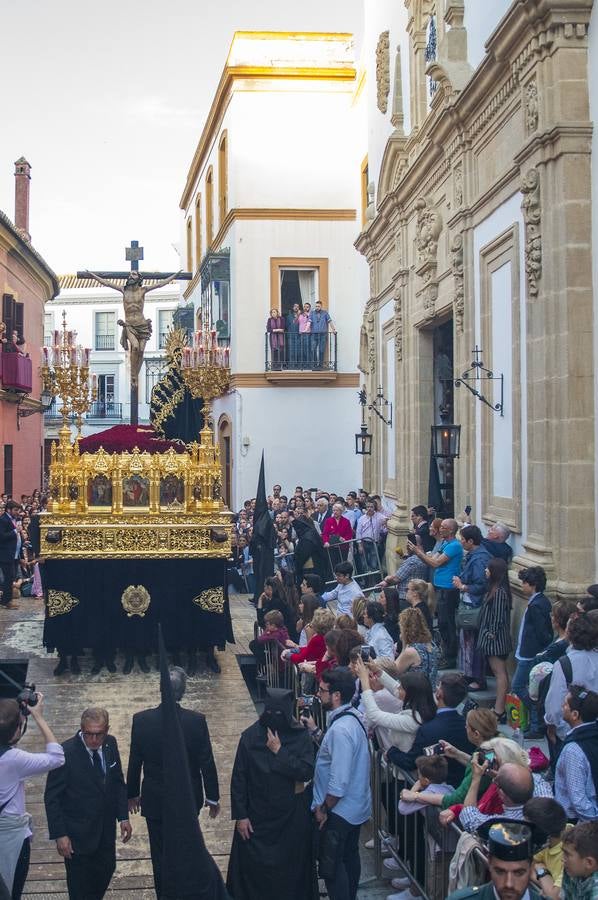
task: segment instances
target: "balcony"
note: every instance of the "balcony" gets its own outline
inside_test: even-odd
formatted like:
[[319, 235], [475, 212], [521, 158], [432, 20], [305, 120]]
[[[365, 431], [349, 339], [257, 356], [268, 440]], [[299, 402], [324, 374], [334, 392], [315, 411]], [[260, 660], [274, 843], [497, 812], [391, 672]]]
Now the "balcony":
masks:
[[327, 382], [337, 380], [337, 333], [309, 334], [291, 334], [275, 335], [265, 333], [265, 376], [268, 381], [288, 384], [296, 382], [303, 384]]
[[122, 419], [122, 403], [109, 400], [99, 399], [91, 403], [90, 408], [86, 415], [86, 420], [96, 419], [107, 420], [109, 419], [117, 421]]
[[32, 360], [27, 356], [23, 356], [17, 352], [5, 352], [0, 353], [0, 359], [2, 387], [5, 391], [12, 392], [16, 394], [30, 394], [32, 390]]
[[95, 334], [95, 351], [115, 351], [115, 334]]

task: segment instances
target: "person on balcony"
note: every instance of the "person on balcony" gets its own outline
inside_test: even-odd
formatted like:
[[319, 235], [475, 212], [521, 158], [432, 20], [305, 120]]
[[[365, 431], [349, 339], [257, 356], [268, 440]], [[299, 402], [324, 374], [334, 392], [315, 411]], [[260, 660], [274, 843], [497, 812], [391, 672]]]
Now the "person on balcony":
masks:
[[298, 366], [299, 343], [299, 316], [301, 312], [301, 308], [299, 304], [295, 303], [291, 311], [286, 317], [286, 357], [288, 368], [294, 369]]
[[312, 363], [314, 369], [322, 369], [324, 365], [324, 358], [326, 350], [327, 336], [329, 329], [333, 334], [337, 333], [329, 313], [322, 307], [322, 303], [319, 299], [315, 304], [315, 308], [310, 314], [310, 325], [311, 341]]
[[270, 316], [267, 321], [267, 332], [269, 335], [269, 340], [271, 352], [271, 365], [272, 369], [280, 370], [282, 367], [282, 362], [284, 358], [285, 334], [285, 320], [283, 316], [279, 315], [279, 311], [274, 307], [270, 312]]
[[311, 367], [311, 303], [304, 303], [303, 311], [298, 315], [299, 335], [299, 353], [298, 366], [302, 369]]

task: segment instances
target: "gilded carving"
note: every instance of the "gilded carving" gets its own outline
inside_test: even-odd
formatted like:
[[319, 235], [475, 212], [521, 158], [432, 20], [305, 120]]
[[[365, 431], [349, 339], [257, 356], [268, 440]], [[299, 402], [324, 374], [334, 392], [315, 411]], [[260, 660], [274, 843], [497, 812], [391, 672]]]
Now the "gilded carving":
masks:
[[454, 303], [453, 301], [455, 329], [457, 333], [462, 334], [464, 329], [464, 260], [463, 256], [464, 252], [464, 243], [462, 234], [456, 234], [451, 244], [452, 270], [454, 278]]
[[537, 83], [533, 78], [527, 85], [525, 89], [525, 112], [526, 132], [528, 135], [537, 130], [539, 117], [539, 103]]
[[121, 599], [122, 606], [129, 618], [136, 616], [143, 618], [150, 606], [151, 598], [147, 589], [142, 585], [135, 586], [131, 585], [123, 592]]
[[51, 589], [48, 590], [47, 611], [50, 618], [66, 614], [70, 612], [74, 607], [78, 605], [80, 601], [76, 597], [65, 591], [60, 591]]
[[224, 608], [224, 592], [222, 587], [217, 587], [213, 588], [209, 588], [201, 592], [198, 596], [194, 597], [193, 602], [201, 609], [207, 612], [222, 613]]
[[522, 208], [525, 227], [525, 265], [528, 287], [528, 293], [530, 297], [536, 297], [539, 292], [539, 283], [542, 273], [541, 207], [540, 176], [537, 168], [532, 168], [522, 177], [521, 190], [523, 195]]
[[379, 37], [376, 49], [376, 72], [377, 94], [377, 105], [379, 110], [385, 115], [388, 108], [388, 100], [390, 89], [390, 79], [389, 30], [381, 33]]

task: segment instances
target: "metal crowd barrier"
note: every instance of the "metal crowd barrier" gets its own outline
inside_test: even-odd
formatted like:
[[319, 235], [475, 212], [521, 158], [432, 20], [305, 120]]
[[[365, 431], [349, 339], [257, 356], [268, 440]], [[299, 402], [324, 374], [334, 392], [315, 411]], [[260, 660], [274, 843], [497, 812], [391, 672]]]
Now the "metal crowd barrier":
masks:
[[[409, 773], [387, 762], [382, 751], [372, 749], [372, 767], [371, 780], [373, 804], [373, 828], [376, 878], [381, 878], [383, 874], [383, 849], [402, 867], [394, 873], [396, 877], [410, 877], [413, 886], [424, 900], [444, 900], [449, 892], [449, 869], [462, 829], [454, 822], [447, 826], [440, 825], [438, 807], [427, 806], [424, 811], [403, 816], [398, 810], [401, 789], [413, 787], [414, 779]], [[474, 852], [478, 864], [484, 870], [487, 864], [486, 855], [477, 848]]]
[[[274, 640], [265, 642], [262, 646], [264, 650], [264, 663], [258, 660], [257, 669], [257, 683], [270, 687], [292, 690], [295, 697], [299, 696], [300, 689], [299, 674], [293, 662], [280, 660], [280, 656], [283, 650], [287, 649], [279, 642]], [[254, 625], [254, 635], [256, 639], [262, 630], [256, 621]]]
[[[360, 586], [365, 596], [373, 591], [375, 585], [381, 581], [384, 576], [383, 562], [378, 544], [372, 541], [358, 541], [354, 539], [348, 541], [342, 541], [324, 548], [327, 562], [325, 580], [325, 590], [332, 590], [336, 584], [336, 580], [334, 576], [334, 568], [339, 562], [348, 561], [352, 563], [354, 571], [353, 578]], [[275, 568], [279, 571], [286, 571], [293, 575], [295, 574], [295, 566], [294, 553], [281, 553], [275, 552]]]

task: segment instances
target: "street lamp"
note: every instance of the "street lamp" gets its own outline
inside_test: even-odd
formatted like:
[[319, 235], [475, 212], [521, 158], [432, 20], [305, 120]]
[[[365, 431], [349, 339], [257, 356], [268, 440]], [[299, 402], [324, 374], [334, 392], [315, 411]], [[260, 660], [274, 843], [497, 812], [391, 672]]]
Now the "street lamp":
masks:
[[358, 392], [359, 402], [362, 408], [362, 419], [360, 432], [355, 434], [355, 454], [360, 455], [367, 456], [371, 455], [372, 449], [372, 434], [368, 432], [367, 425], [365, 421], [365, 409], [367, 402], [365, 387]]
[[460, 434], [461, 426], [453, 424], [431, 425], [432, 445], [432, 455], [437, 459], [454, 459], [459, 457], [460, 451]]

